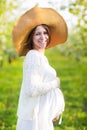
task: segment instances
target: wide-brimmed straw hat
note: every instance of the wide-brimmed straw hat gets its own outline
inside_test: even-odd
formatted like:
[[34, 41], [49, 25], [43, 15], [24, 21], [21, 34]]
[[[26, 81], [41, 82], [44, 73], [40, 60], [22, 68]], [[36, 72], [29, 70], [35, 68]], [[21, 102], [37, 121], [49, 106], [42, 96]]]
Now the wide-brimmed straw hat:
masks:
[[49, 45], [48, 44], [47, 48], [50, 48], [62, 43], [64, 43], [67, 39], [67, 26], [65, 20], [63, 18], [58, 12], [51, 8], [44, 8], [35, 6], [34, 8], [33, 6], [33, 8], [29, 10], [20, 17], [16, 23], [13, 29], [12, 33], [12, 37], [14, 45], [19, 56], [23, 56], [27, 54], [26, 53], [29, 51], [28, 42], [27, 44], [27, 39], [29, 35], [33, 28], [34, 28], [38, 25], [43, 24], [49, 25], [48, 26], [50, 29], [51, 35], [51, 39]]

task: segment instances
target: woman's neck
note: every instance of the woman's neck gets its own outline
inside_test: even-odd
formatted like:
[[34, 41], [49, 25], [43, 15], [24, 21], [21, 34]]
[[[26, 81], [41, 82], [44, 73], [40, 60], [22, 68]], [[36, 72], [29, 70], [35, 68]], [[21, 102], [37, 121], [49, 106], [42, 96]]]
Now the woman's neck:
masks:
[[44, 54], [45, 50], [46, 49], [33, 49], [39, 52], [40, 53]]

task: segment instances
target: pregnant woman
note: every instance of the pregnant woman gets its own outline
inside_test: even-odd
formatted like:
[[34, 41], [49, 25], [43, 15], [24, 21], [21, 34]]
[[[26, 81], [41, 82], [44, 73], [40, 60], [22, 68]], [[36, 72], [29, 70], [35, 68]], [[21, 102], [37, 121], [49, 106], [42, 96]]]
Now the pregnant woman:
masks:
[[54, 130], [53, 123], [53, 121], [56, 121], [60, 116], [64, 110], [65, 105], [64, 100], [64, 98], [61, 90], [60, 89], [60, 80], [57, 76], [55, 69], [51, 67], [45, 55], [45, 49], [53, 47], [59, 44], [64, 43], [67, 39], [67, 27], [65, 22], [61, 15], [53, 9], [50, 8], [46, 8], [34, 7], [21, 16], [15, 25], [13, 29], [13, 31], [12, 36], [14, 45], [19, 56], [25, 56], [24, 60], [23, 69], [23, 79], [19, 98], [18, 109], [17, 113], [18, 117], [17, 125], [16, 130]]

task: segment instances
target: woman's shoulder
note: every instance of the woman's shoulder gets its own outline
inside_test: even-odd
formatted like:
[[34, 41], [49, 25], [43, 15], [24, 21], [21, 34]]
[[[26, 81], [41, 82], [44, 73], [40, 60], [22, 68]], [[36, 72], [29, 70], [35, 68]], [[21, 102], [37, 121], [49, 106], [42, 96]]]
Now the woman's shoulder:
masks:
[[25, 59], [24, 61], [31, 64], [40, 64], [40, 58], [38, 53], [39, 52], [35, 50], [31, 50], [26, 54]]
[[25, 59], [30, 59], [34, 60], [39, 58], [39, 56], [38, 51], [34, 50], [31, 50], [26, 54]]
[[39, 56], [38, 51], [34, 50], [30, 50], [26, 55], [27, 56]]

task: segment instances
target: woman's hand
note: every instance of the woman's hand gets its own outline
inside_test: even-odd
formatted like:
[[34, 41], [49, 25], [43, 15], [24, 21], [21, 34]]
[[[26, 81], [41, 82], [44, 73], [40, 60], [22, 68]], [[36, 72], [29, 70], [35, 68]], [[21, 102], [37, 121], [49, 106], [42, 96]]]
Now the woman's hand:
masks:
[[59, 116], [56, 116], [52, 121], [54, 122], [58, 120], [59, 118]]

